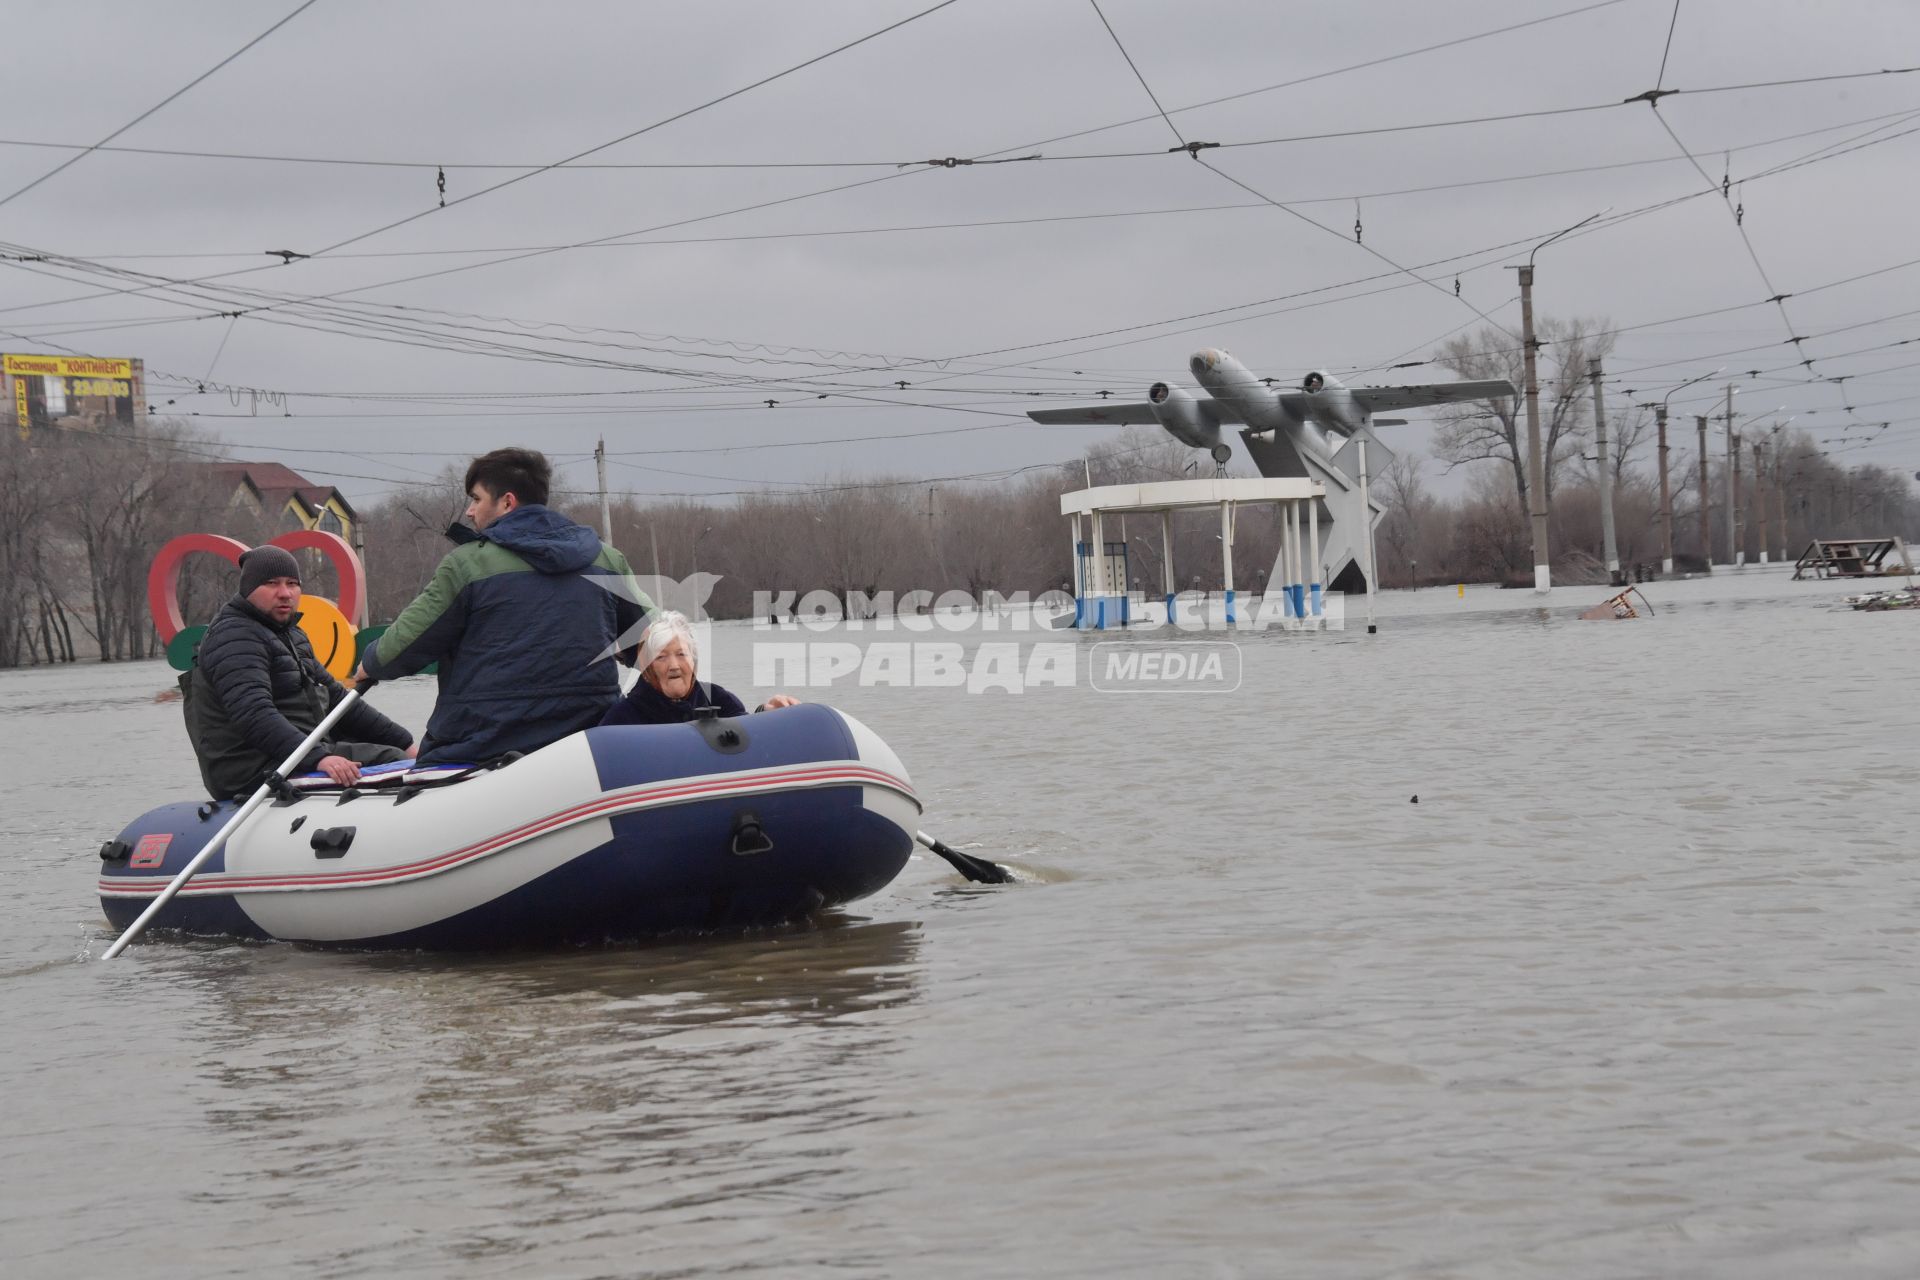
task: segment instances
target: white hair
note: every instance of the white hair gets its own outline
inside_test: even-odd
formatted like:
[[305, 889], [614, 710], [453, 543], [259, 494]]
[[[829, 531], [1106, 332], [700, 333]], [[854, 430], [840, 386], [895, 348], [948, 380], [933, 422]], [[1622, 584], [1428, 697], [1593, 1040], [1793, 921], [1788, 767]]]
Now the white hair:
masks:
[[683, 640], [697, 675], [699, 658], [697, 643], [691, 624], [684, 614], [677, 611], [668, 610], [657, 613], [642, 637], [638, 669], [644, 671], [675, 638]]

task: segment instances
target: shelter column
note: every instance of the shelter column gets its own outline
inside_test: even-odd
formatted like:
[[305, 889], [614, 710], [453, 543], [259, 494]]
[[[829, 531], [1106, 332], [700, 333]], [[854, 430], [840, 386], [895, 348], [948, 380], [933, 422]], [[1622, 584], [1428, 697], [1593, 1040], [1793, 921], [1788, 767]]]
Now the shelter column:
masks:
[[[1357, 439], [1360, 495], [1360, 505], [1363, 516], [1363, 529], [1367, 599], [1367, 634], [1375, 634], [1374, 608], [1376, 561], [1374, 551], [1374, 534], [1369, 492], [1369, 477], [1365, 437]], [[1536, 566], [1537, 571], [1545, 566]]]
[[1171, 510], [1164, 510], [1160, 512], [1161, 528], [1161, 543], [1165, 593], [1166, 621], [1169, 626], [1174, 622], [1175, 599], [1177, 588], [1172, 552], [1171, 527]]
[[1319, 617], [1323, 615], [1323, 586], [1320, 580], [1321, 569], [1318, 513], [1319, 498], [1310, 496], [1308, 500], [1309, 528], [1309, 556], [1308, 575], [1310, 586], [1312, 616]]
[[1235, 602], [1232, 553], [1233, 527], [1231, 500], [1223, 500], [1220, 505], [1223, 579], [1224, 588], [1225, 620], [1230, 624], [1235, 621]]
[[1281, 512], [1286, 520], [1286, 611], [1298, 622], [1307, 616], [1304, 601], [1306, 594], [1306, 553], [1300, 544], [1300, 503], [1281, 503]]
[[1074, 622], [1076, 627], [1082, 624], [1087, 593], [1084, 577], [1081, 550], [1082, 541], [1081, 536], [1082, 531], [1081, 516], [1077, 512], [1071, 515], [1072, 567], [1073, 594], [1075, 599]]
[[1104, 554], [1104, 529], [1103, 512], [1096, 506], [1091, 512], [1090, 569], [1091, 584], [1090, 593], [1091, 625], [1097, 629], [1105, 629], [1106, 621], [1108, 572]]

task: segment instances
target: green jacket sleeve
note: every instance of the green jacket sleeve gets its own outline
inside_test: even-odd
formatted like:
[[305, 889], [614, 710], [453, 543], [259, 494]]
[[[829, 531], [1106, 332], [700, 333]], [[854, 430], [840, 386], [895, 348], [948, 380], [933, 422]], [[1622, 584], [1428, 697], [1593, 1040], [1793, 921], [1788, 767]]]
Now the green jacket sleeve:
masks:
[[391, 679], [414, 674], [448, 654], [466, 627], [468, 604], [465, 589], [471, 576], [467, 569], [467, 548], [458, 548], [443, 558], [426, 588], [407, 606], [364, 658], [365, 671], [376, 679]]

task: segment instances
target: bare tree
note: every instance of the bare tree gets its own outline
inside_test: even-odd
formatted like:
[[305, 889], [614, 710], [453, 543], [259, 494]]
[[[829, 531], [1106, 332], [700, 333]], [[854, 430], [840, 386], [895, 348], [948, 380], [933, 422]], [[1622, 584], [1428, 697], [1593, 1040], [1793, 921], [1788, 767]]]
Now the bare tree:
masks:
[[[1382, 558], [1382, 576], [1409, 586], [1417, 586], [1415, 565], [1422, 557], [1421, 539], [1427, 516], [1434, 504], [1425, 487], [1421, 459], [1410, 451], [1396, 455], [1380, 476], [1377, 489], [1386, 511], [1378, 532], [1386, 554]], [[1438, 568], [1437, 560], [1428, 558], [1429, 570]]]
[[[1524, 411], [1524, 362], [1522, 350], [1505, 332], [1490, 326], [1447, 341], [1433, 357], [1433, 362], [1467, 379], [1506, 379], [1521, 393], [1444, 409], [1436, 431], [1433, 453], [1451, 468], [1483, 461], [1496, 462], [1511, 475], [1520, 513], [1529, 510]], [[1540, 396], [1546, 501], [1550, 505], [1557, 477], [1567, 460], [1579, 452], [1584, 431], [1590, 426], [1588, 360], [1610, 354], [1615, 338], [1602, 319], [1577, 318], [1565, 320], [1546, 317], [1535, 327], [1542, 358]]]

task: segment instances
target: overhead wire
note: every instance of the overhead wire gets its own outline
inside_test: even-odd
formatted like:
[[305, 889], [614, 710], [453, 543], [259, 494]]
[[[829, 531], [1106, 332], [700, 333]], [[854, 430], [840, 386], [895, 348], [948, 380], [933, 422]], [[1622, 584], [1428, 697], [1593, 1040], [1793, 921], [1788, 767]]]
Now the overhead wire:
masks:
[[939, 0], [929, 7], [829, 50], [718, 96], [529, 172], [520, 174], [444, 203], [438, 208], [431, 207], [339, 241], [304, 256], [314, 258], [379, 235], [448, 208], [478, 199], [673, 124], [818, 64], [837, 55], [879, 38], [952, 5], [957, 0]]
[[[1416, 282], [1421, 283], [1426, 283], [1430, 285], [1434, 282], [1421, 279], [1416, 276], [1415, 278]], [[1782, 82], [1771, 82], [1774, 83], [1804, 83], [1806, 79], [1802, 78], [1804, 79], [1798, 81]], [[1266, 203], [1270, 204], [1277, 203], [1263, 196], [1262, 195], [1262, 200]], [[1146, 87], [1150, 97], [1152, 93], [1151, 88], [1146, 86], [1145, 83], [1144, 78], [1142, 78], [1143, 87]], [[1160, 104], [1155, 97], [1154, 102], [1156, 109], [1160, 109]], [[1176, 128], [1174, 131], [1177, 137], [1180, 137], [1179, 132]], [[1171, 127], [1172, 121], [1168, 118], [1167, 122]], [[1684, 144], [1681, 144], [1681, 150], [1685, 152]], [[1101, 15], [1103, 23], [1105, 22], [1105, 18], [1104, 14]], [[1698, 166], [1697, 161], [1692, 161], [1695, 165], [1696, 169]], [[1122, 46], [1121, 49], [1124, 55], [1125, 51], [1124, 46]], [[1726, 86], [1725, 88], [1730, 88], [1737, 87], [1739, 86]], [[1163, 109], [1162, 114], [1163, 117], [1167, 116]], [[1671, 39], [1671, 30], [1670, 28], [1669, 39], [1669, 43]], [[1138, 76], [1138, 69], [1136, 66], [1135, 71]], [[1688, 158], [1691, 162], [1692, 158], [1689, 154]], [[1338, 232], [1332, 232], [1332, 234], [1338, 235]], [[1663, 58], [1663, 71], [1664, 69], [1664, 56]], [[329, 295], [326, 297], [330, 298], [334, 295]], [[1674, 140], [1678, 143], [1677, 136]], [[1250, 206], [1237, 206], [1240, 207], [1252, 207]], [[1323, 228], [1323, 230], [1329, 230], [1331, 229]], [[1116, 44], [1119, 43], [1116, 37]], [[1881, 73], [1870, 73], [1873, 74], [1883, 74]], [[1230, 182], [1234, 179], [1229, 178]], [[1214, 171], [1217, 173], [1220, 171], [1216, 170]], [[1321, 224], [1315, 223], [1316, 226]], [[1053, 344], [1044, 344], [1047, 345], [1055, 345]], [[1129, 58], [1129, 62], [1131, 63], [1131, 59]], [[1343, 239], [1346, 237], [1342, 236], [1341, 238]], [[1670, 91], [1673, 92], [1680, 92], [1678, 91]], [[1406, 269], [1399, 269], [1404, 271]], [[1749, 86], [1752, 87], [1758, 87], [1756, 86]], [[1392, 260], [1386, 260], [1390, 262]], [[1412, 274], [1410, 271], [1408, 274]], [[1195, 158], [1198, 159], [1197, 155]], [[1038, 345], [1043, 345], [1041, 344], [1035, 344]], [[1110, 31], [1112, 29], [1109, 27]], [[1222, 176], [1227, 176], [1223, 174]], [[1209, 166], [1210, 168], [1213, 166]]]
[[[958, 221], [623, 241], [611, 240], [581, 247], [616, 249], [810, 239], [1036, 225], [1236, 211], [1267, 207], [1261, 201], [1240, 201], [1220, 204]], [[1686, 162], [1682, 156], [1663, 155], [1396, 188], [1299, 197], [1290, 204], [1345, 204], [1355, 200], [1373, 200]], [[330, 255], [332, 261], [441, 257], [566, 249], [565, 245], [496, 245], [471, 247], [373, 251]], [[1904, 122], [1920, 115], [1920, 110], [1904, 109], [1752, 142], [1712, 147], [1706, 150], [1734, 154], [1870, 123], [1886, 121]], [[259, 259], [259, 250], [196, 252], [98, 253], [67, 252], [60, 257], [98, 262], [169, 260]]]
[[[1617, 5], [1626, 0], [1600, 0], [1573, 9], [1451, 39], [1271, 85], [1235, 93], [1173, 109], [1179, 113], [1235, 101], [1455, 47]], [[144, 155], [295, 164], [405, 168], [426, 170], [535, 169], [542, 166], [531, 163], [394, 160], [225, 152], [160, 148], [110, 147], [95, 144], [93, 149]], [[807, 168], [898, 167], [902, 161], [889, 159], [852, 161], [700, 162], [637, 162], [584, 164], [561, 162], [570, 169], [750, 169]], [[1040, 146], [1121, 128], [1153, 117], [1140, 117], [1042, 140], [1026, 146]], [[51, 148], [79, 148], [84, 144], [66, 144], [34, 140], [0, 139], [0, 145]], [[1006, 148], [992, 156], [1025, 148]], [[974, 157], [976, 164], [989, 156]]]
[[104, 137], [23, 186], [0, 198], [0, 206], [5, 206], [87, 157], [158, 112], [230, 64], [279, 30], [313, 5], [317, 0], [304, 0], [294, 9], [258, 35], [186, 84]]
[[[400, 284], [409, 283], [522, 260], [550, 253], [603, 245], [612, 241], [650, 234], [720, 217], [751, 211], [896, 179], [929, 169], [906, 170], [842, 185], [639, 229], [559, 246], [546, 247], [441, 269], [367, 284], [321, 296], [327, 298], [336, 298]], [[1262, 146], [1356, 136], [1386, 132], [1402, 132], [1440, 127], [1610, 109], [1644, 99], [1642, 95], [1633, 99], [1575, 107], [1552, 109], [1449, 121], [1425, 122], [1381, 128], [1205, 145], [1227, 147]], [[1904, 74], [1920, 71], [1920, 67], [1908, 67], [1740, 84], [1689, 90], [1676, 89], [1660, 91], [1665, 95], [1688, 93], [1712, 93]], [[61, 305], [117, 294], [139, 294], [146, 289], [120, 289], [27, 305], [34, 307]], [[286, 264], [277, 263], [238, 269], [182, 282], [196, 284], [278, 268]], [[1108, 153], [1050, 158], [1083, 160], [1157, 156], [1163, 153], [1149, 152]], [[1247, 188], [1252, 193], [1272, 204], [1264, 194]], [[19, 308], [0, 308], [1, 313]], [[301, 260], [317, 255], [300, 255]]]

